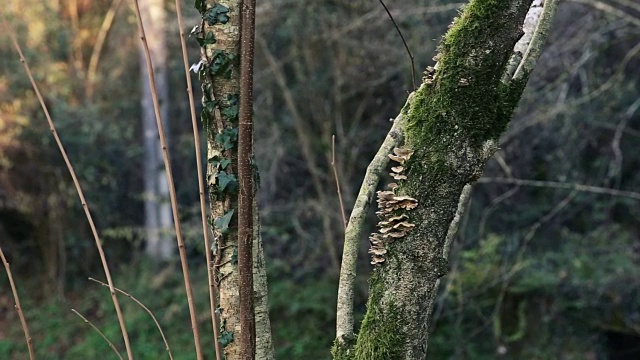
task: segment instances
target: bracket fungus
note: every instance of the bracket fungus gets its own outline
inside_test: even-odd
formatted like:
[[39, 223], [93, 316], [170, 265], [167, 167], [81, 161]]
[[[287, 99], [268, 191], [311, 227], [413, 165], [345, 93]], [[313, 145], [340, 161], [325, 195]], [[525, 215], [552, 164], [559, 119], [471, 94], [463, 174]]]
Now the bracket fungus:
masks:
[[[417, 200], [409, 196], [398, 195], [396, 191], [399, 187], [398, 183], [393, 182], [388, 185], [389, 191], [377, 191], [377, 199], [379, 210], [375, 213], [379, 216], [380, 220], [377, 226], [379, 230], [371, 235], [369, 239], [370, 243], [371, 265], [377, 265], [384, 262], [387, 251], [386, 245], [395, 240], [405, 237], [407, 233], [416, 225], [409, 222], [409, 218], [405, 212], [416, 208], [418, 204]], [[395, 148], [392, 154], [388, 155], [391, 160], [399, 163], [399, 165], [392, 167], [390, 175], [397, 181], [406, 180], [407, 176], [403, 174], [406, 168], [404, 165], [409, 159], [413, 153], [412, 150], [404, 148]]]

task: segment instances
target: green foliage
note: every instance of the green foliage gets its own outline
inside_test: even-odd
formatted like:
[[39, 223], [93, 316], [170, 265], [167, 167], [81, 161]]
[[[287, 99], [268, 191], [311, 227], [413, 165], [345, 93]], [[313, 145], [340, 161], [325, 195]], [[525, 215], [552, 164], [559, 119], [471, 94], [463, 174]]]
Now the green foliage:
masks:
[[333, 337], [332, 333], [335, 325], [335, 308], [337, 288], [337, 280], [335, 276], [323, 275], [317, 276], [312, 279], [294, 280], [295, 272], [271, 268], [269, 272], [270, 285], [269, 294], [270, 311], [272, 323], [273, 337], [277, 359], [331, 359], [329, 351]]
[[233, 174], [229, 174], [224, 171], [221, 171], [216, 174], [218, 192], [222, 194], [223, 193], [232, 193], [237, 191], [238, 184], [236, 176]]
[[224, 216], [216, 218], [214, 221], [214, 227], [218, 230], [223, 234], [227, 233], [229, 230], [229, 225], [233, 216], [234, 212], [233, 208], [232, 210], [227, 211]]
[[[229, 19], [228, 12], [229, 14], [229, 9], [223, 5], [218, 3], [214, 3], [212, 7], [207, 10], [203, 15], [203, 18], [210, 26], [218, 24], [226, 24]], [[198, 7], [198, 4], [195, 5]]]
[[215, 34], [212, 32], [207, 32], [206, 35], [202, 36], [196, 36], [196, 40], [201, 47], [202, 47], [216, 43]]
[[227, 128], [215, 136], [215, 142], [221, 146], [224, 150], [228, 150], [233, 148], [236, 146], [238, 138], [238, 128], [229, 129]]
[[[81, 291], [70, 293], [67, 298], [50, 299], [41, 304], [28, 296], [22, 296], [22, 301], [31, 332], [37, 357], [51, 360], [74, 359], [94, 359], [115, 357], [105, 341], [92, 329], [68, 309], [75, 308], [101, 330], [124, 355], [124, 350], [119, 327], [107, 288], [86, 280]], [[182, 279], [182, 275], [177, 266], [169, 265], [161, 269], [147, 264], [131, 264], [114, 273], [114, 282], [141, 301], [154, 312], [164, 331], [170, 345], [174, 359], [183, 360], [196, 358]], [[151, 360], [168, 358], [161, 336], [149, 315], [125, 296], [120, 295], [119, 299], [127, 322], [127, 327], [136, 359]], [[0, 359], [22, 359], [27, 354], [21, 329], [17, 318], [9, 319], [8, 340], [0, 340]], [[206, 267], [198, 267], [192, 274], [195, 304], [201, 310], [209, 307]], [[204, 353], [207, 358], [215, 358], [211, 335], [204, 335], [202, 339]], [[200, 316], [200, 325], [203, 335], [211, 330], [209, 316]], [[25, 289], [26, 282], [22, 282], [23, 294], [28, 294], [30, 289]]]

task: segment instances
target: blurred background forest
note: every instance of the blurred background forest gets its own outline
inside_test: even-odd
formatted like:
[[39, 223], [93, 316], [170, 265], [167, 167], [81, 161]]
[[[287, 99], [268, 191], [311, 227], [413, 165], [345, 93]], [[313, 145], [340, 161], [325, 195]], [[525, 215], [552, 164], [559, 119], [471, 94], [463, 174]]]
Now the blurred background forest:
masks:
[[[443, 280], [429, 352], [432, 359], [640, 359], [640, 193], [640, 118], [640, 4], [635, 0], [573, 0], [562, 3], [550, 38], [510, 127], [474, 191], [452, 252], [449, 273]], [[412, 88], [410, 61], [391, 22], [378, 1], [318, 0], [263, 0], [258, 3], [255, 88], [256, 152], [261, 181], [259, 197], [269, 278], [269, 301], [278, 359], [327, 359], [334, 335], [335, 305], [343, 228], [331, 167], [331, 136], [335, 133], [337, 164], [347, 211], [353, 205], [365, 169]], [[96, 0], [4, 0], [2, 11], [10, 15], [97, 220], [117, 286], [135, 295], [154, 311], [165, 329], [176, 359], [195, 358], [179, 265], [153, 263], [144, 254], [143, 159], [139, 42], [133, 13], [127, 1]], [[112, 356], [106, 344], [68, 309], [79, 309], [118, 345], [119, 329], [107, 290], [85, 279], [104, 275], [72, 183], [27, 78], [6, 35], [0, 35], [0, 244], [11, 262], [37, 353], [44, 359], [89, 359]], [[167, 27], [170, 146], [203, 331], [208, 329], [208, 301], [191, 130], [173, 1], [167, 1]], [[418, 73], [432, 63], [435, 47], [461, 4], [440, 0], [386, 1], [414, 54]], [[5, 273], [0, 276], [0, 359], [26, 359], [27, 353]], [[154, 326], [144, 311], [122, 298], [134, 351], [143, 360], [167, 356]], [[363, 238], [355, 309], [363, 315], [370, 269]], [[96, 67], [88, 66], [103, 22], [110, 9], [116, 11]], [[189, 0], [184, 9], [189, 30], [199, 19]], [[190, 61], [198, 61], [198, 44], [191, 38]], [[213, 348], [207, 331], [203, 343], [211, 355]]]

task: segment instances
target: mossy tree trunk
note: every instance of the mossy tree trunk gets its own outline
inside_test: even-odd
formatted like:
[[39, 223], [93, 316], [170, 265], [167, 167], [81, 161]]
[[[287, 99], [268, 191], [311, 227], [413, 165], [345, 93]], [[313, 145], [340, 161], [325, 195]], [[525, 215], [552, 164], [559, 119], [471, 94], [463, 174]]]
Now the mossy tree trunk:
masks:
[[370, 281], [370, 291], [366, 315], [356, 338], [343, 328], [332, 351], [335, 359], [381, 360], [386, 359], [424, 359], [434, 301], [436, 296], [438, 279], [447, 272], [445, 241], [464, 187], [473, 182], [481, 175], [485, 163], [495, 150], [498, 139], [507, 126], [528, 78], [530, 67], [522, 76], [514, 77], [513, 62], [523, 58], [514, 54], [514, 46], [523, 35], [523, 22], [533, 0], [472, 0], [453, 22], [440, 45], [436, 68], [428, 68], [422, 84], [409, 99], [401, 114], [404, 123], [405, 144], [388, 157], [397, 162], [393, 169], [395, 181], [388, 190], [378, 193], [380, 223], [380, 232], [371, 236], [374, 271]]
[[[220, 341], [227, 360], [241, 359], [241, 355], [237, 340], [242, 330], [240, 324], [238, 264], [237, 240], [238, 186], [237, 170], [238, 120], [240, 85], [240, 33], [242, 0], [196, 0], [196, 7], [202, 16], [202, 21], [195, 30], [195, 35], [202, 48], [201, 59], [196, 70], [203, 85], [203, 100], [202, 120], [207, 131], [207, 185], [210, 195], [214, 233], [214, 270], [219, 296]], [[255, 359], [270, 360], [274, 357], [267, 303], [267, 286], [261, 238], [259, 234], [260, 223], [257, 204], [253, 201], [253, 259], [256, 348]]]

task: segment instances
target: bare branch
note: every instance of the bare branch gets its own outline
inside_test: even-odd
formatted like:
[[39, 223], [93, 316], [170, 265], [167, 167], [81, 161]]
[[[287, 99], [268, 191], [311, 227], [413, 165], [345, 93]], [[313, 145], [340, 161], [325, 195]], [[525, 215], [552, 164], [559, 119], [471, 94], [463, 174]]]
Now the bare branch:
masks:
[[102, 243], [99, 236], [89, 208], [74, 169], [68, 157], [43, 98], [35, 81], [20, 46], [12, 29], [8, 24], [5, 17], [3, 16], [3, 22], [28, 76], [40, 104], [48, 122], [50, 130], [60, 151], [74, 184], [87, 219], [91, 229], [107, 281], [109, 285], [112, 299], [116, 312], [129, 360], [133, 359], [133, 355], [131, 349], [125, 323], [116, 294], [114, 290], [113, 283], [106, 258], [102, 247]]
[[405, 47], [407, 53], [410, 59], [411, 65], [413, 90], [417, 89], [415, 78], [416, 78], [414, 57], [410, 50], [408, 45], [398, 25], [393, 17], [391, 13], [383, 1], [384, 0], [379, 0], [380, 4], [382, 5], [389, 17], [397, 31]]
[[30, 359], [34, 360], [35, 356], [32, 341], [27, 323], [23, 313], [18, 294], [13, 278], [10, 268], [9, 262], [7, 261], [1, 248], [0, 249], [0, 257], [3, 263], [6, 270], [12, 292], [14, 299], [15, 304], [15, 308], [18, 314], [25, 337], [27, 344]]
[[[173, 360], [173, 357], [171, 352], [170, 347], [163, 331], [157, 319], [151, 310], [147, 307], [140, 301], [136, 298], [128, 293], [118, 288], [113, 287], [115, 290], [121, 293], [129, 298], [136, 303], [148, 313], [154, 322], [162, 338], [164, 343], [170, 359]], [[89, 280], [97, 283], [108, 288], [108, 284], [93, 278], [89, 277]]]
[[541, 187], [561, 189], [574, 190], [582, 192], [586, 192], [627, 198], [640, 201], [640, 193], [631, 191], [620, 190], [574, 183], [561, 182], [528, 180], [522, 179], [490, 178], [480, 178], [477, 183], [490, 183], [511, 184], [521, 186]]
[[186, 293], [195, 345], [197, 359], [201, 360], [203, 357], [197, 320], [197, 316], [193, 298], [193, 292], [189, 273], [187, 257], [179, 217], [177, 199], [170, 160], [168, 147], [160, 112], [160, 107], [151, 57], [145, 34], [144, 27], [139, 7], [138, 0], [134, 0], [134, 7], [137, 20], [139, 34], [143, 45], [154, 109], [156, 120], [162, 151], [167, 180], [169, 187], [171, 204], [178, 248], [184, 279]]
[[72, 313], [73, 312], [82, 319], [82, 320], [93, 328], [107, 343], [109, 346], [116, 354], [120, 360], [124, 360], [123, 359], [119, 352], [111, 341], [105, 336], [103, 332], [98, 329], [98, 328], [82, 315], [74, 309], [71, 309]]
[[216, 360], [221, 360], [222, 356], [222, 352], [219, 340], [219, 328], [216, 313], [217, 304], [216, 303], [215, 283], [213, 275], [212, 247], [207, 220], [205, 189], [203, 176], [204, 172], [202, 165], [202, 158], [200, 146], [200, 138], [191, 78], [183, 23], [182, 24], [181, 4], [180, 0], [176, 0], [175, 2], [180, 38], [185, 76], [187, 84], [187, 91], [191, 116], [195, 151], [199, 194], [201, 218], [204, 236], [205, 251], [205, 255], [207, 266], [207, 275], [209, 288], [210, 308], [213, 331], [216, 356]]

